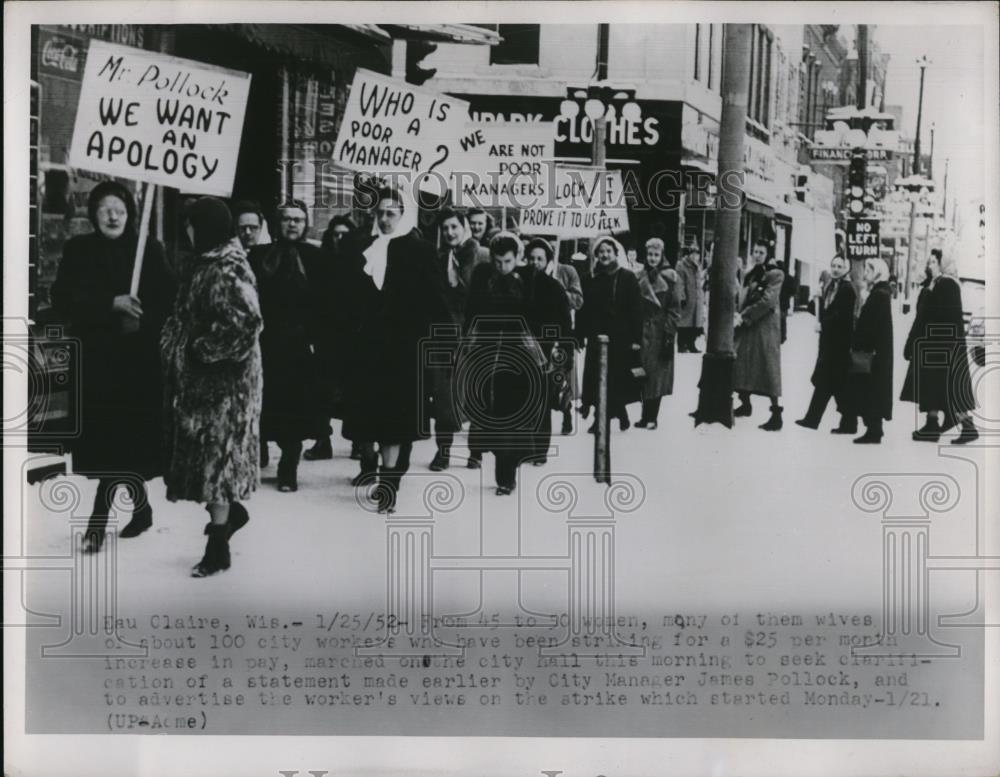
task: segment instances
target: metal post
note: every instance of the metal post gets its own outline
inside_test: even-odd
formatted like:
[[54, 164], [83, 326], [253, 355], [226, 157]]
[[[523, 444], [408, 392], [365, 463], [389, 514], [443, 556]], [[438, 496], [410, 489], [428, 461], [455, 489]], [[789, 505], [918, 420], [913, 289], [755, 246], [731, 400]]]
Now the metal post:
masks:
[[597, 339], [599, 355], [597, 403], [595, 422], [594, 475], [596, 482], [610, 484], [610, 445], [608, 407], [608, 376], [609, 354], [609, 336], [600, 334]]
[[928, 63], [926, 55], [916, 62], [920, 69], [920, 80], [918, 98], [918, 109], [917, 120], [914, 144], [914, 153], [912, 167], [912, 174], [915, 175], [919, 174], [920, 168], [920, 151], [922, 111], [922, 104], [924, 83], [925, 69]]
[[907, 255], [905, 273], [904, 302], [902, 308], [904, 314], [909, 312], [910, 306], [911, 267], [913, 259], [913, 248], [916, 204], [915, 200], [911, 200], [911, 205], [909, 221], [908, 238]]

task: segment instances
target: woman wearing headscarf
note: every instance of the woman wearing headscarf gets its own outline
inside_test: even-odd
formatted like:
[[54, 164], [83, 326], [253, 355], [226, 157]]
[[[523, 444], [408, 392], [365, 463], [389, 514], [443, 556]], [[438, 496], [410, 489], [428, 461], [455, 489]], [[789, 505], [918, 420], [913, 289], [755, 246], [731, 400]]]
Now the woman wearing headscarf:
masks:
[[568, 328], [568, 303], [558, 282], [522, 263], [523, 245], [513, 233], [500, 232], [490, 242], [491, 264], [477, 267], [473, 275], [466, 316], [467, 341], [463, 348], [459, 371], [466, 379], [465, 400], [474, 424], [469, 436], [477, 450], [493, 452], [495, 457], [496, 494], [507, 495], [516, 489], [518, 464], [530, 457], [545, 457], [551, 432], [551, 417], [548, 366], [550, 357], [537, 339], [548, 326], [554, 330], [555, 337], [545, 339], [550, 348], [556, 347], [563, 327]]
[[432, 324], [448, 319], [441, 274], [436, 266], [435, 247], [415, 234], [417, 207], [405, 189], [383, 188], [376, 193], [372, 231], [352, 245], [346, 255], [343, 298], [349, 306], [349, 331], [348, 386], [343, 435], [361, 446], [361, 471], [353, 482], [358, 486], [376, 483], [374, 494], [380, 513], [394, 512], [401, 479], [408, 467], [409, 451], [414, 441], [429, 436], [422, 421], [427, 381], [421, 380], [421, 342], [430, 335]]
[[581, 408], [584, 418], [597, 403], [600, 363], [598, 335], [608, 335], [608, 417], [619, 418], [620, 430], [625, 431], [631, 426], [625, 406], [639, 400], [639, 389], [631, 371], [636, 364], [642, 336], [642, 323], [638, 279], [629, 271], [622, 246], [614, 238], [606, 236], [595, 239], [592, 247], [591, 276], [584, 282], [584, 303], [578, 313], [576, 323], [577, 342], [586, 347]]
[[892, 419], [893, 385], [893, 332], [891, 310], [891, 291], [888, 266], [883, 259], [866, 259], [864, 277], [869, 289], [854, 327], [851, 357], [852, 361], [850, 379], [853, 390], [853, 407], [864, 421], [866, 428], [865, 434], [855, 439], [856, 444], [879, 444], [883, 436], [883, 421]]
[[71, 443], [74, 472], [98, 480], [97, 493], [83, 544], [84, 552], [96, 552], [102, 547], [112, 504], [119, 485], [130, 488], [133, 512], [130, 522], [117, 534], [121, 538], [135, 537], [152, 526], [152, 513], [144, 483], [162, 473], [160, 408], [162, 387], [159, 366], [159, 336], [174, 297], [175, 285], [165, 263], [161, 245], [151, 238], [145, 245], [137, 295], [130, 294], [138, 244], [135, 202], [125, 186], [108, 180], [97, 185], [90, 194], [87, 211], [95, 232], [68, 239], [51, 292], [54, 310], [68, 324], [69, 333], [80, 340], [79, 381], [79, 434]]
[[274, 244], [252, 248], [248, 261], [255, 274], [264, 324], [261, 336], [264, 382], [261, 436], [264, 448], [269, 441], [276, 441], [282, 453], [277, 468], [278, 491], [293, 492], [298, 489], [297, 470], [304, 440], [316, 437], [325, 421], [316, 401], [316, 361], [312, 352], [329, 329], [330, 297], [330, 274], [321, 249], [308, 243], [305, 238], [308, 227], [308, 208], [301, 201], [290, 201], [279, 206], [277, 214], [278, 234]]
[[[563, 289], [570, 307], [570, 324], [573, 325], [576, 312], [583, 306], [583, 291], [579, 275], [573, 265], [560, 263], [551, 244], [542, 238], [533, 238], [527, 244], [525, 249], [529, 263], [533, 265], [537, 271], [555, 279]], [[571, 341], [567, 347], [561, 350], [563, 361], [558, 367], [562, 380], [559, 396], [559, 409], [563, 414], [562, 434], [567, 435], [572, 432], [572, 417], [573, 403], [579, 394], [579, 384], [574, 356], [575, 347]]]
[[641, 360], [647, 377], [642, 386], [642, 416], [636, 427], [655, 430], [662, 397], [673, 393], [675, 344], [681, 308], [681, 280], [673, 269], [664, 267], [664, 242], [658, 238], [651, 238], [645, 243], [644, 267], [637, 273], [642, 319]]
[[254, 276], [238, 238], [231, 238], [231, 216], [224, 202], [207, 196], [193, 204], [188, 215], [194, 234], [194, 254], [183, 271], [175, 308], [162, 333], [162, 360], [165, 383], [164, 420], [168, 467], [164, 477], [169, 501], [185, 500], [205, 503], [211, 520], [204, 530], [208, 538], [204, 558], [192, 569], [192, 577], [206, 577], [231, 567], [229, 540], [250, 518], [241, 502], [251, 496], [259, 481], [258, 457], [260, 448], [259, 427], [262, 397], [262, 375], [259, 337], [263, 325]]
[[[941, 435], [957, 424], [961, 424], [961, 432], [952, 444], [964, 444], [979, 438], [970, 414], [976, 407], [969, 370], [960, 283], [955, 278], [956, 271], [954, 263], [945, 263], [940, 249], [932, 249], [926, 268], [926, 278], [917, 300], [914, 320], [905, 344], [903, 356], [909, 362], [900, 400], [918, 404], [919, 410], [927, 415], [925, 425], [912, 434], [913, 440], [937, 442]], [[943, 423], [939, 418], [939, 413], [943, 414]]]

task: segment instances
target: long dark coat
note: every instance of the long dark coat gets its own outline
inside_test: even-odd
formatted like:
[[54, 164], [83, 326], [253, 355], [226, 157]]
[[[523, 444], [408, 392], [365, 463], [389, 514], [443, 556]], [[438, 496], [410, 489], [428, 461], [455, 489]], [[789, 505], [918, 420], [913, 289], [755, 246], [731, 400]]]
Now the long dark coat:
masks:
[[[476, 267], [489, 261], [489, 250], [481, 247], [474, 238], [469, 238], [454, 250], [456, 269], [455, 286], [448, 275], [452, 252], [447, 246], [440, 247], [437, 257], [437, 265], [441, 276], [447, 308], [451, 316], [441, 324], [451, 325], [456, 333], [461, 333], [465, 323], [466, 311], [473, 273]], [[459, 430], [466, 419], [461, 410], [463, 403], [454, 393], [455, 375], [454, 364], [458, 354], [460, 337], [453, 337], [450, 359], [435, 359], [435, 364], [426, 366], [431, 383], [432, 405], [431, 410], [438, 432], [454, 432]], [[438, 339], [442, 348], [446, 347], [447, 337]]]
[[850, 352], [854, 326], [854, 310], [856, 299], [856, 292], [848, 277], [831, 282], [835, 287], [824, 290], [819, 313], [820, 332], [818, 354], [811, 381], [816, 388], [827, 391], [834, 395], [839, 395], [846, 385], [850, 360]]
[[362, 252], [371, 244], [372, 236], [359, 236], [349, 249], [344, 277], [345, 287], [342, 297], [350, 306], [348, 336], [349, 348], [347, 369], [348, 385], [343, 432], [352, 441], [397, 444], [428, 437], [426, 410], [431, 384], [424, 356], [432, 325], [449, 319], [441, 274], [437, 266], [435, 248], [412, 231], [389, 241], [383, 286], [379, 290], [364, 269], [366, 262]]
[[693, 261], [684, 255], [677, 263], [676, 270], [680, 280], [679, 296], [681, 301], [681, 305], [679, 313], [678, 327], [687, 328], [697, 328], [702, 326], [704, 301], [704, 288], [701, 269], [697, 261]]
[[645, 268], [637, 273], [641, 300], [642, 322], [641, 359], [647, 376], [642, 385], [642, 400], [673, 394], [675, 341], [680, 313], [680, 279], [674, 270], [668, 269], [662, 272], [649, 273]]
[[112, 311], [113, 297], [129, 293], [137, 240], [128, 232], [114, 241], [96, 233], [73, 237], [67, 242], [50, 295], [57, 313], [80, 342], [79, 361], [74, 365], [79, 381], [79, 436], [71, 442], [74, 472], [94, 477], [132, 473], [148, 481], [163, 472], [161, 413], [162, 389], [159, 362], [159, 334], [175, 297], [175, 282], [165, 266], [162, 247], [155, 241], [147, 241], [138, 292], [143, 311], [138, 332], [123, 334], [121, 317]]
[[782, 395], [780, 349], [781, 345], [780, 296], [784, 273], [774, 265], [767, 267], [759, 266], [744, 276], [741, 292], [740, 313], [744, 324], [736, 329], [736, 356], [733, 374], [733, 391], [774, 397]]
[[886, 280], [873, 285], [862, 307], [854, 328], [852, 350], [874, 352], [871, 374], [852, 374], [850, 378], [853, 407], [862, 418], [879, 418], [891, 421], [893, 398], [893, 333], [891, 309], [891, 286]]
[[346, 369], [350, 347], [346, 334], [349, 328], [349, 307], [343, 300], [346, 273], [349, 262], [345, 254], [343, 242], [339, 245], [330, 240], [321, 250], [321, 260], [315, 263], [313, 276], [317, 290], [321, 290], [326, 299], [316, 312], [314, 330], [312, 334], [314, 375], [309, 385], [312, 392], [311, 403], [317, 414], [318, 428], [317, 433], [324, 434], [326, 418], [344, 418], [347, 380]]
[[[332, 303], [328, 259], [322, 250], [303, 241], [293, 243], [280, 242], [253, 248], [249, 256], [249, 263], [255, 275], [264, 327], [260, 337], [264, 382], [261, 421], [261, 435], [264, 440], [283, 441], [301, 440], [315, 436], [325, 424], [324, 413], [317, 401], [318, 362], [313, 352], [328, 329], [324, 324]], [[275, 269], [267, 269], [272, 262]]]
[[976, 407], [970, 376], [960, 286], [956, 280], [947, 276], [939, 276], [934, 283], [922, 289], [917, 301], [914, 320], [904, 348], [904, 357], [909, 363], [900, 399], [904, 401], [917, 402], [921, 412], [945, 411], [953, 416]]
[[631, 374], [631, 368], [638, 363], [638, 355], [633, 352], [632, 344], [641, 344], [642, 324], [638, 282], [634, 272], [616, 266], [609, 272], [598, 272], [584, 281], [584, 304], [577, 313], [576, 324], [577, 340], [586, 347], [584, 366], [582, 401], [585, 406], [597, 407], [600, 353], [597, 337], [602, 334], [609, 336], [608, 400], [609, 408], [619, 408], [640, 400], [639, 386]]
[[467, 331], [460, 358], [459, 372], [470, 379], [462, 392], [471, 421], [470, 447], [477, 450], [503, 451], [523, 459], [536, 451], [536, 435], [542, 430], [545, 414], [549, 413], [552, 394], [550, 360], [552, 348], [558, 343], [562, 349], [568, 347], [569, 321], [569, 303], [564, 291], [557, 281], [529, 267], [520, 267], [508, 275], [501, 275], [492, 265], [481, 265], [474, 271], [466, 315]]
[[247, 499], [259, 483], [259, 429], [263, 381], [259, 340], [262, 324], [255, 279], [242, 248], [232, 242], [193, 259], [185, 271], [175, 308], [162, 333], [162, 360], [165, 384], [164, 420], [168, 467], [165, 477], [168, 499], [223, 503]]

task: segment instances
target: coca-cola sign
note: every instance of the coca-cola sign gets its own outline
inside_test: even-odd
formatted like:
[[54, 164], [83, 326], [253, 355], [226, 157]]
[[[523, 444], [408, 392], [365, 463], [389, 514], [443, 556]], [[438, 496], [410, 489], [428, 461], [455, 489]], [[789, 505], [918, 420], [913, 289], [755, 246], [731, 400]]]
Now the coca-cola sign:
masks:
[[76, 74], [79, 69], [79, 50], [77, 46], [70, 42], [57, 38], [52, 38], [45, 42], [41, 54], [41, 64], [45, 67], [53, 68], [60, 71]]

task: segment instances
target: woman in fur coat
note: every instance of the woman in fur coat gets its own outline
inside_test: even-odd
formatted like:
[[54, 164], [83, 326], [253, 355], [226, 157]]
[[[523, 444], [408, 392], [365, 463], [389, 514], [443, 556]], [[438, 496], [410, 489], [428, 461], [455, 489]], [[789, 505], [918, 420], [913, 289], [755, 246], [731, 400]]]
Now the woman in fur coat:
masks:
[[637, 273], [641, 300], [642, 322], [641, 361], [647, 377], [642, 386], [642, 416], [636, 427], [655, 430], [662, 397], [672, 394], [674, 378], [675, 344], [681, 312], [681, 277], [672, 269], [664, 267], [664, 242], [658, 238], [651, 238], [645, 245], [644, 267]]
[[175, 308], [162, 333], [162, 359], [165, 378], [164, 404], [168, 465], [165, 481], [169, 501], [187, 500], [206, 503], [211, 520], [204, 532], [209, 536], [204, 557], [192, 570], [193, 577], [203, 577], [230, 568], [229, 538], [250, 519], [241, 502], [253, 493], [259, 481], [259, 427], [262, 393], [261, 357], [259, 340], [262, 324], [254, 274], [238, 241], [231, 238], [231, 218], [225, 203], [207, 196], [195, 202], [188, 216], [194, 231], [195, 252], [188, 267], [182, 269], [182, 281]]

